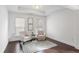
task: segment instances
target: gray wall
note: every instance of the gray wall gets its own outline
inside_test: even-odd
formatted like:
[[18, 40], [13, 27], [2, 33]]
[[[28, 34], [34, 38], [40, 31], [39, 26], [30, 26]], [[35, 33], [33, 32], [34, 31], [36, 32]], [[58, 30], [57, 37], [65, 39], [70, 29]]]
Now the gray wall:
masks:
[[5, 49], [8, 43], [8, 12], [5, 6], [0, 6], [0, 53], [4, 52]]
[[76, 13], [71, 10], [65, 9], [63, 10], [52, 13], [50, 16], [47, 17], [47, 36], [61, 42], [68, 44], [72, 46], [77, 46], [75, 44], [77, 43], [74, 41], [79, 39], [75, 39], [74, 36], [75, 35], [77, 34], [73, 31], [75, 31], [74, 28], [74, 21], [78, 20], [79, 18], [79, 17], [77, 17]]

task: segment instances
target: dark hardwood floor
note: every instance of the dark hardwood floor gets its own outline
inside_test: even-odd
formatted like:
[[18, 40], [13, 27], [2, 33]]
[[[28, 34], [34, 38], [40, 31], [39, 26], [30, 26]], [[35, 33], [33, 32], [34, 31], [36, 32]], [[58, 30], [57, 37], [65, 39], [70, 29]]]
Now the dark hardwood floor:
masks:
[[[39, 52], [44, 53], [79, 53], [79, 50], [78, 50], [71, 46], [57, 41], [49, 38], [45, 38], [48, 40], [52, 42], [57, 44], [57, 46], [52, 48], [41, 51], [35, 53], [41, 53]], [[9, 43], [5, 51], [5, 53], [17, 53], [15, 52], [16, 48], [16, 45], [21, 43], [19, 41], [15, 41], [13, 42], [9, 42]]]
[[16, 45], [19, 44], [19, 41], [12, 41], [14, 42], [9, 42], [7, 48], [6, 46], [6, 51], [5, 49], [4, 53], [16, 53]]
[[58, 46], [48, 49], [47, 49], [41, 52], [46, 53], [79, 53], [79, 50], [78, 50], [71, 46], [64, 43], [59, 42], [53, 39], [47, 38], [48, 40], [52, 42], [57, 44]]

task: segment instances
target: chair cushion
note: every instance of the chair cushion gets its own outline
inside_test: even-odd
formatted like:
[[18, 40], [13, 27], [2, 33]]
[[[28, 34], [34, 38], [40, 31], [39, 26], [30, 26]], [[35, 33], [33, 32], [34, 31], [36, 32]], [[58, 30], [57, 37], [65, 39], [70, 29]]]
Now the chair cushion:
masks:
[[44, 32], [42, 31], [38, 31], [38, 35], [44, 35]]

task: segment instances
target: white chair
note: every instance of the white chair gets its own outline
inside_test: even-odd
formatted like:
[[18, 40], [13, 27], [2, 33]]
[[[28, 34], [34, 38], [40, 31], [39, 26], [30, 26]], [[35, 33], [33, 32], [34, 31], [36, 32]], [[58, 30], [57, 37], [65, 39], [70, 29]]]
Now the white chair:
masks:
[[46, 35], [44, 31], [38, 31], [37, 35], [37, 39], [40, 40], [45, 40], [46, 39]]
[[30, 37], [29, 33], [27, 33], [24, 31], [22, 32], [20, 32], [20, 36], [24, 38], [22, 39], [20, 40], [24, 42], [31, 40], [31, 35]]

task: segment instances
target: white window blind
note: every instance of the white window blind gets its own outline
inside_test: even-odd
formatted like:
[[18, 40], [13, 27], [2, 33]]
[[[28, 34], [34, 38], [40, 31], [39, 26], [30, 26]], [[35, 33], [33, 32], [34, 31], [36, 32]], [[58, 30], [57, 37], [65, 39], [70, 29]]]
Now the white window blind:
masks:
[[25, 19], [23, 18], [16, 18], [16, 35], [19, 35], [20, 32], [24, 31], [25, 25]]

